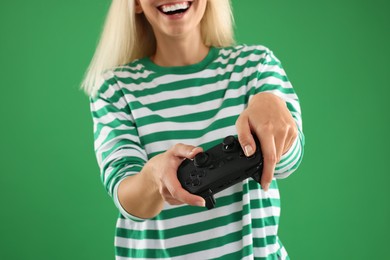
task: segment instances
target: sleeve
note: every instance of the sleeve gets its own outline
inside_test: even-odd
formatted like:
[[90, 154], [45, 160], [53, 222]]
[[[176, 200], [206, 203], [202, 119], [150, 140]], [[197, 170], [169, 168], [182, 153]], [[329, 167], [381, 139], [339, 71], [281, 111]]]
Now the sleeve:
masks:
[[257, 72], [256, 93], [267, 92], [274, 94], [283, 99], [286, 103], [287, 108], [289, 109], [298, 129], [298, 136], [289, 150], [282, 156], [280, 161], [276, 166], [274, 176], [277, 178], [285, 178], [295, 171], [301, 163], [304, 151], [304, 136], [302, 126], [301, 110], [298, 97], [293, 88], [280, 62], [269, 49], [266, 49], [265, 53], [261, 59]]
[[90, 107], [93, 120], [94, 132], [94, 146], [97, 160], [100, 170], [100, 174], [101, 180], [107, 192], [113, 199], [115, 204], [123, 216], [130, 218], [136, 221], [139, 219], [129, 214], [123, 209], [118, 200], [117, 191], [119, 184], [125, 177], [139, 173], [148, 159], [143, 146], [141, 144], [136, 125], [127, 102], [122, 91], [118, 85], [116, 80], [111, 78], [102, 84], [96, 96], [90, 98]]

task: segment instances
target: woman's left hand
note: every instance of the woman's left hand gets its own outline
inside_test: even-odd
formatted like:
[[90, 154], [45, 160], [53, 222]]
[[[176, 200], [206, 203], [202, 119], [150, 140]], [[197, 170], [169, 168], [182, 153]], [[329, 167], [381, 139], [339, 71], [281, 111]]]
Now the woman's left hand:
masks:
[[273, 94], [264, 92], [256, 95], [251, 99], [246, 109], [240, 115], [236, 122], [238, 137], [240, 143], [247, 156], [252, 155], [256, 149], [256, 145], [252, 135], [253, 134], [257, 136], [260, 142], [264, 160], [263, 169], [261, 180], [261, 185], [264, 190], [267, 191], [274, 175], [274, 170], [276, 165], [280, 160], [282, 155], [288, 151], [297, 137], [298, 131], [296, 124], [291, 114], [286, 105], [285, 101]]

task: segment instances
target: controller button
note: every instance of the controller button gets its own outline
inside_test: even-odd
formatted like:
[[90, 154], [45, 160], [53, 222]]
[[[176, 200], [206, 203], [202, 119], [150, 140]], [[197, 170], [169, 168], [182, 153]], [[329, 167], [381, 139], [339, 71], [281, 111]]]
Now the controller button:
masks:
[[196, 170], [192, 170], [190, 173], [190, 176], [192, 179], [196, 177], [197, 171]]
[[187, 179], [185, 182], [186, 187], [187, 186], [190, 186], [192, 184], [192, 180], [191, 179]]
[[229, 156], [225, 159], [228, 161], [232, 161], [234, 159], [233, 156]]
[[200, 181], [199, 179], [194, 179], [192, 182], [192, 186], [194, 187], [199, 186], [201, 182]]
[[208, 168], [212, 170], [213, 169], [215, 168], [215, 165], [213, 164], [211, 164]]
[[236, 145], [236, 140], [234, 136], [229, 136], [225, 137], [222, 144], [223, 146], [223, 151], [228, 152], [233, 151]]
[[204, 171], [202, 171], [199, 173], [198, 173], [197, 177], [200, 178], [207, 176], [206, 175], [206, 171], [202, 170]]
[[194, 165], [197, 167], [201, 167], [206, 166], [209, 158], [209, 155], [207, 153], [201, 152], [203, 153], [199, 153], [195, 156], [194, 161]]

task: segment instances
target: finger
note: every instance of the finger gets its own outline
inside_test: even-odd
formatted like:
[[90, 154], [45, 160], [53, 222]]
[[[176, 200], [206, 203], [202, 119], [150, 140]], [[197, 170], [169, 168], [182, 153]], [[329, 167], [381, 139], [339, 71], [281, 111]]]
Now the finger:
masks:
[[193, 159], [198, 153], [203, 152], [203, 149], [200, 147], [194, 147], [190, 152], [186, 158], [189, 159]]
[[166, 201], [168, 204], [173, 205], [179, 205], [184, 204], [184, 203], [178, 200], [174, 199], [166, 187], [164, 187], [161, 192], [160, 192], [165, 202]]
[[194, 195], [183, 189], [180, 183], [177, 178], [177, 176], [171, 176], [166, 179], [166, 184], [165, 182], [166, 187], [170, 194], [174, 199], [186, 204], [194, 206], [199, 206], [203, 207], [205, 206], [205, 202], [203, 198], [199, 196], [195, 195]]
[[182, 202], [177, 200], [172, 197], [169, 191], [166, 187], [163, 187], [160, 192], [160, 193], [164, 200], [165, 201], [171, 205], [179, 205], [184, 203]]
[[241, 115], [240, 115], [236, 122], [236, 128], [238, 136], [238, 139], [242, 148], [248, 158], [250, 156], [256, 151], [256, 145], [254, 139], [252, 135], [248, 117], [243, 114]]
[[173, 205], [183, 205], [184, 203], [180, 201], [173, 199], [167, 199], [165, 200], [168, 204]]
[[174, 145], [170, 150], [170, 151], [174, 156], [182, 159], [183, 158], [193, 159], [197, 153], [201, 152], [204, 150], [200, 147], [198, 147], [190, 145], [182, 144], [181, 143]]
[[192, 194], [185, 190], [180, 186], [181, 187], [176, 187], [170, 190], [171, 193], [173, 198], [181, 202], [189, 205], [196, 206], [204, 207], [205, 205], [205, 201], [202, 197], [195, 195]]
[[266, 135], [265, 137], [264, 135], [259, 137], [262, 139], [260, 140], [262, 152], [263, 154], [263, 170], [261, 180], [261, 184], [262, 188], [266, 191], [268, 190], [269, 186], [272, 181], [276, 164], [277, 157], [276, 156], [276, 149], [275, 145], [274, 138], [273, 136]]
[[298, 136], [298, 130], [296, 126], [294, 124], [294, 126], [290, 128], [288, 136], [289, 141], [285, 143], [284, 148], [283, 154], [287, 153], [291, 148]]
[[279, 135], [275, 137], [275, 141], [276, 157], [276, 163], [278, 163], [280, 161], [281, 157], [284, 152], [284, 151], [286, 140], [288, 137], [288, 131], [281, 131]]

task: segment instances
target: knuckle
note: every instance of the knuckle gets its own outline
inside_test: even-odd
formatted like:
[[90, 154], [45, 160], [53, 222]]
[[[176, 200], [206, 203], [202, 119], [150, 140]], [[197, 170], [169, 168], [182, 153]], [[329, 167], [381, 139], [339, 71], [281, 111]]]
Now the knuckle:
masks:
[[273, 123], [272, 123], [268, 121], [269, 122], [264, 123], [260, 125], [256, 126], [256, 130], [259, 132], [266, 132], [268, 133], [273, 132], [275, 127], [274, 127]]
[[288, 133], [290, 128], [290, 125], [286, 124], [281, 125], [278, 129], [278, 132], [282, 133], [285, 134], [283, 133]]
[[265, 156], [264, 160], [269, 163], [272, 164], [276, 164], [277, 160], [277, 155], [275, 154], [271, 154], [267, 156]]
[[177, 143], [173, 145], [170, 150], [173, 154], [176, 154], [178, 150], [180, 150], [181, 145], [182, 147], [182, 143]]
[[296, 126], [294, 126], [290, 128], [290, 132], [294, 139], [298, 136], [298, 130]]

